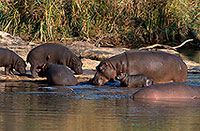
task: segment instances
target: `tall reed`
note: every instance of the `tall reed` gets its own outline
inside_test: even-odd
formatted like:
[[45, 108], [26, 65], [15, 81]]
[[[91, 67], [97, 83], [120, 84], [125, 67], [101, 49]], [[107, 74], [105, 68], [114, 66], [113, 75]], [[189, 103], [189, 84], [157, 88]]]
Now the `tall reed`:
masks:
[[190, 0], [146, 0], [144, 1], [138, 0], [66, 0], [12, 0], [1, 0], [0, 7], [0, 29], [14, 35], [18, 35], [27, 40], [32, 41], [41, 41], [41, 42], [62, 40], [66, 38], [72, 38], [77, 37], [83, 40], [87, 40], [91, 43], [98, 45], [111, 45], [118, 46], [123, 45], [131, 47], [138, 47], [157, 43], [173, 45], [174, 43], [178, 43], [188, 38], [193, 37], [200, 38], [200, 19], [200, 9], [199, 0], [194, 1]]

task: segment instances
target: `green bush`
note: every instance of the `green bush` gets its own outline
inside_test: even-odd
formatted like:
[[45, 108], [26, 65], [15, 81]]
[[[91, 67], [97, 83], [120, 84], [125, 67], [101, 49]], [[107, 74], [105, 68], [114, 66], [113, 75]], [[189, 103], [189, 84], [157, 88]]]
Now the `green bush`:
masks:
[[22, 0], [1, 0], [0, 7], [0, 30], [5, 31], [14, 35], [18, 35], [29, 41], [39, 41], [43, 42], [52, 41], [59, 41], [64, 39], [77, 37], [83, 40], [87, 40], [91, 43], [98, 45], [109, 46], [121, 46], [138, 47], [157, 43], [173, 45], [192, 37], [200, 38], [200, 9], [199, 0], [195, 1], [189, 0], [147, 0], [143, 1], [139, 0]]

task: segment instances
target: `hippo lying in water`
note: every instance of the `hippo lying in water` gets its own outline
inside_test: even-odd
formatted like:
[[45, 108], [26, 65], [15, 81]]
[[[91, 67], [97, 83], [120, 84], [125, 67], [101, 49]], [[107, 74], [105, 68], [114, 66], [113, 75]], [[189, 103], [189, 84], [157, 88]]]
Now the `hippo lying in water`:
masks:
[[176, 56], [165, 52], [157, 51], [151, 51], [135, 50], [131, 50], [115, 56], [114, 56], [103, 61], [96, 67], [96, 73], [93, 79], [92, 78], [92, 83], [98, 85], [103, 85], [110, 80], [115, 78], [117, 75], [117, 73], [122, 72], [127, 73], [130, 75], [143, 74], [152, 78], [154, 82], [154, 84], [160, 83], [177, 82], [183, 82], [186, 80], [187, 74], [187, 68], [186, 64], [182, 61], [182, 59]]
[[37, 75], [37, 67], [38, 67], [48, 62], [54, 63], [57, 64], [62, 64], [67, 66], [73, 70], [76, 74], [81, 74], [83, 73], [82, 68], [82, 63], [80, 59], [71, 51], [66, 47], [62, 45], [54, 43], [47, 43], [38, 46], [34, 48], [28, 53], [27, 58], [27, 63], [28, 61], [31, 65], [31, 67], [30, 69], [33, 77], [36, 77]]
[[121, 86], [134, 87], [143, 87], [148, 86], [153, 84], [153, 79], [149, 77], [142, 74], [132, 75], [128, 75], [127, 73], [121, 72], [116, 76], [116, 80], [119, 80], [121, 82]]
[[60, 65], [51, 63], [46, 63], [48, 64], [44, 64], [40, 67], [38, 67], [38, 71], [39, 69], [38, 75], [41, 77], [47, 77], [48, 84], [51, 85], [59, 85], [68, 86], [75, 85], [77, 84], [77, 80], [75, 76], [73, 74], [71, 70], [69, 69], [64, 65]]
[[191, 99], [200, 98], [200, 86], [196, 86], [190, 85], [183, 83], [164, 83], [166, 84], [162, 84], [150, 85], [152, 86], [145, 87], [135, 92], [131, 97], [136, 100], [137, 99], [153, 99], [157, 100], [168, 99]]
[[2, 48], [0, 48], [0, 67], [5, 67], [5, 75], [10, 74], [15, 74], [13, 73], [13, 69], [14, 69], [21, 74], [26, 74], [26, 65], [24, 60], [14, 52], [8, 49]]

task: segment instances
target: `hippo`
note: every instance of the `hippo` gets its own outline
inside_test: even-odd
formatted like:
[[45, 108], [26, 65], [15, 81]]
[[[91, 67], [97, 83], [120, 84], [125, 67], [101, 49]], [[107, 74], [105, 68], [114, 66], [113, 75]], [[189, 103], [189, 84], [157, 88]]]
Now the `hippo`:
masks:
[[96, 67], [96, 72], [92, 80], [91, 80], [93, 84], [98, 85], [103, 85], [110, 80], [114, 79], [117, 75], [117, 73], [122, 72], [127, 73], [130, 75], [143, 74], [152, 78], [154, 82], [154, 84], [162, 83], [175, 82], [183, 82], [186, 80], [187, 74], [187, 67], [185, 63], [184, 63], [182, 59], [175, 55], [160, 51], [156, 51], [136, 50], [131, 50], [104, 60]]
[[14, 73], [13, 74], [13, 69], [14, 69], [21, 74], [26, 74], [26, 64], [24, 60], [18, 55], [14, 52], [8, 49], [2, 48], [0, 48], [0, 67], [5, 67], [5, 75], [13, 75]]
[[134, 87], [139, 87], [137, 88], [148, 86], [153, 84], [153, 79], [149, 77], [142, 74], [132, 75], [128, 75], [127, 73], [121, 72], [116, 76], [116, 80], [119, 80], [121, 82], [121, 86]]
[[33, 77], [36, 77], [37, 75], [37, 67], [38, 67], [48, 62], [54, 63], [57, 64], [62, 64], [69, 67], [70, 68], [77, 74], [81, 74], [83, 73], [82, 66], [83, 65], [80, 58], [78, 57], [71, 51], [66, 47], [62, 45], [54, 43], [47, 43], [40, 45], [34, 48], [29, 52], [27, 56], [27, 60], [25, 60], [31, 64], [30, 72], [31, 71]]
[[185, 83], [173, 82], [175, 83], [170, 83], [158, 84], [152, 85], [145, 87], [142, 88], [135, 92], [131, 97], [131, 98], [135, 100], [142, 99], [152, 99], [156, 100], [169, 99], [193, 99], [200, 98], [200, 86], [197, 86], [189, 85]]
[[71, 70], [69, 69], [64, 65], [57, 64], [51, 63], [46, 63], [36, 69], [39, 71], [38, 74], [40, 77], [47, 77], [48, 84], [51, 85], [55, 85], [70, 86], [75, 85], [77, 84], [77, 80], [75, 76], [73, 74]]

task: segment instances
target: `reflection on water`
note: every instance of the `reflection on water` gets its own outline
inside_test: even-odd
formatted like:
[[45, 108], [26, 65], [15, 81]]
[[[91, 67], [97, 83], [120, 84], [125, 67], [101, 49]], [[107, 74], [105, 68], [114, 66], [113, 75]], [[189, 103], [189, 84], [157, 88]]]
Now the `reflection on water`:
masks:
[[[118, 130], [196, 130], [200, 129], [200, 100], [183, 101], [133, 101], [128, 97], [137, 89], [131, 88], [125, 88], [119, 87], [115, 84], [111, 84], [104, 86], [94, 86], [87, 83], [83, 83], [77, 86], [63, 87], [50, 87], [36, 83], [22, 82], [1, 82], [0, 87], [0, 130], [20, 131], [25, 130], [31, 131], [40, 130], [60, 130], [64, 131], [66, 130], [73, 131], [79, 130], [88, 131], [93, 130], [98, 131], [107, 130], [111, 131]], [[197, 74], [192, 75], [188, 75], [187, 83], [190, 83], [200, 85]]]

